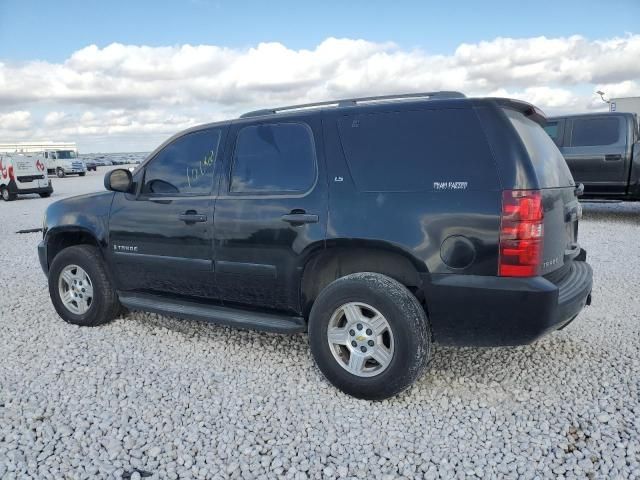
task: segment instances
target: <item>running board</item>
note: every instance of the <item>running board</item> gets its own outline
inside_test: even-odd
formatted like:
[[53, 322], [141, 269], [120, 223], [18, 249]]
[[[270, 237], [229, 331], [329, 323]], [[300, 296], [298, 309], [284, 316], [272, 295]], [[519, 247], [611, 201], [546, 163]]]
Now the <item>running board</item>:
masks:
[[240, 328], [287, 334], [302, 332], [306, 330], [306, 325], [302, 317], [291, 316], [250, 311], [241, 309], [208, 304], [195, 301], [171, 299], [156, 295], [125, 292], [118, 292], [120, 303], [130, 310], [138, 310], [189, 319], [200, 320]]

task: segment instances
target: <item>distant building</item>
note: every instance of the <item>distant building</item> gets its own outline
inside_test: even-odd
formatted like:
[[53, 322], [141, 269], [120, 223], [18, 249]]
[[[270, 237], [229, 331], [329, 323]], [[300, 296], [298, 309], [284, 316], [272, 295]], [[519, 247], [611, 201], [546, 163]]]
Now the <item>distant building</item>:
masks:
[[640, 117], [640, 95], [635, 97], [611, 98], [609, 103], [610, 111], [613, 112], [625, 112], [634, 113]]
[[21, 153], [26, 153], [41, 152], [45, 150], [71, 150], [77, 153], [77, 147], [75, 142], [60, 142], [42, 141], [40, 142], [26, 142], [4, 143], [0, 143], [0, 152], [5, 153], [12, 153], [16, 152]]

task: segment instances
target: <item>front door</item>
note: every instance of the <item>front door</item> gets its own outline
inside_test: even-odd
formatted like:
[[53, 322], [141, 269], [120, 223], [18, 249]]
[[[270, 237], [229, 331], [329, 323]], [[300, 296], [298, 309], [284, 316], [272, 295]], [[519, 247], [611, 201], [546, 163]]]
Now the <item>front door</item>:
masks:
[[323, 248], [326, 229], [326, 183], [321, 150], [321, 121], [315, 117], [301, 121], [287, 121], [265, 120], [248, 123], [242, 121], [232, 126], [229, 133], [220, 191], [215, 207], [214, 239], [216, 279], [225, 303], [276, 309], [300, 313], [300, 279], [305, 261], [311, 253]]
[[207, 128], [178, 137], [163, 148], [136, 174], [135, 179], [139, 184], [137, 194], [116, 194], [112, 205], [110, 219], [110, 241], [109, 250], [120, 289], [175, 294], [183, 296], [217, 298], [214, 278], [212, 240], [214, 199], [212, 195], [217, 159], [222, 147], [226, 128]]
[[585, 193], [602, 195], [613, 194], [622, 194], [626, 192], [629, 169], [626, 152], [626, 133], [623, 118], [607, 114], [600, 116], [577, 117], [568, 120], [563, 148], [561, 150], [576, 183], [584, 183]]

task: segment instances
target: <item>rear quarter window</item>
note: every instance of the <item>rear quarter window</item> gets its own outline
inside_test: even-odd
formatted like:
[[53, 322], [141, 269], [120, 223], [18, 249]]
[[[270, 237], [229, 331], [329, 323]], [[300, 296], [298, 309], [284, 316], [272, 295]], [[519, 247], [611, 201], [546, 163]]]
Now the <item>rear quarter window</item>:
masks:
[[583, 146], [605, 146], [615, 144], [619, 142], [621, 135], [621, 123], [619, 117], [604, 117], [581, 118], [574, 118], [570, 146], [574, 147]]
[[426, 110], [382, 112], [343, 116], [338, 121], [339, 133], [348, 165], [358, 190], [378, 192], [391, 191], [488, 190], [498, 189], [497, 171], [488, 145], [477, 117], [471, 109], [432, 109]]
[[558, 148], [551, 138], [540, 125], [516, 110], [505, 108], [504, 112], [517, 132], [524, 146], [533, 165], [540, 188], [552, 188], [570, 186], [574, 185], [573, 178], [565, 160]]

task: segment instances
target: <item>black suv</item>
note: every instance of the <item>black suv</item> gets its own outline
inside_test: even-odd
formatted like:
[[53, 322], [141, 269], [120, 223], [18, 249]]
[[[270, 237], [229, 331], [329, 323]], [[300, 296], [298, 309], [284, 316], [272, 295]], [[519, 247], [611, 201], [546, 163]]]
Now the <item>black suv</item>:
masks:
[[571, 322], [590, 300], [593, 274], [577, 241], [580, 193], [558, 149], [542, 128], [546, 118], [536, 107], [520, 101], [496, 98], [467, 98], [455, 91], [354, 99], [251, 112], [237, 119], [192, 128], [169, 139], [132, 172], [114, 169], [105, 176], [105, 192], [65, 199], [48, 207], [39, 255], [55, 308], [64, 321], [92, 327], [112, 320], [122, 307], [281, 333], [308, 332], [311, 349], [320, 370], [338, 388], [360, 398], [381, 399], [402, 391], [421, 375], [431, 356], [433, 342], [458, 345], [495, 346], [526, 344]]

